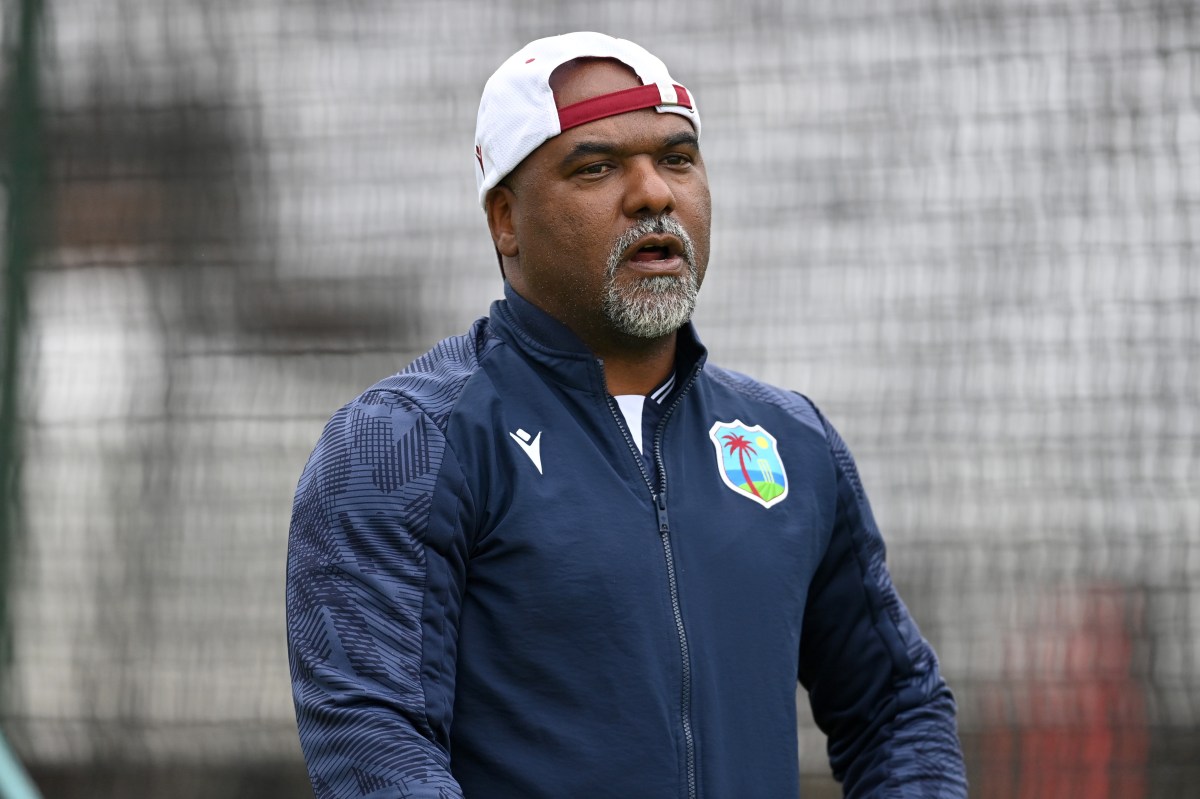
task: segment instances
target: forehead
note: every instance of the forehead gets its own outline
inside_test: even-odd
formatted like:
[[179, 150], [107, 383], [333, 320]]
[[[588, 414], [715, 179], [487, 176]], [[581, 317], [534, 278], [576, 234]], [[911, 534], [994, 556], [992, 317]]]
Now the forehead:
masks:
[[549, 79], [557, 107], [561, 108], [593, 97], [643, 85], [631, 67], [613, 59], [582, 58], [564, 63], [555, 69]]
[[680, 147], [681, 137], [694, 143], [694, 128], [686, 119], [677, 114], [659, 113], [651, 107], [603, 118], [575, 127], [543, 143], [527, 160], [542, 169], [570, 171], [575, 160], [590, 155], [612, 156], [622, 158], [643, 153], [654, 154], [668, 147]]
[[[602, 118], [570, 129], [544, 142], [520, 164], [513, 174], [518, 180], [557, 171], [565, 157], [581, 142], [611, 146], [615, 152], [653, 151], [682, 133], [694, 133], [694, 128], [687, 119], [678, 114], [657, 112], [653, 107]], [[594, 97], [643, 85], [633, 70], [617, 60], [587, 58], [567, 62], [556, 69], [549, 79], [559, 108]]]

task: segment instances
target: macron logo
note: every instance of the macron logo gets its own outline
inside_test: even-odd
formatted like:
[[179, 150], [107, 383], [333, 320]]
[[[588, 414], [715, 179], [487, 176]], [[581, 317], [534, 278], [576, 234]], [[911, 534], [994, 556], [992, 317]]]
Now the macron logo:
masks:
[[519, 429], [514, 433], [509, 433], [510, 437], [520, 446], [536, 467], [540, 475], [543, 473], [540, 452], [540, 443], [541, 431], [531, 439], [530, 434], [523, 429]]

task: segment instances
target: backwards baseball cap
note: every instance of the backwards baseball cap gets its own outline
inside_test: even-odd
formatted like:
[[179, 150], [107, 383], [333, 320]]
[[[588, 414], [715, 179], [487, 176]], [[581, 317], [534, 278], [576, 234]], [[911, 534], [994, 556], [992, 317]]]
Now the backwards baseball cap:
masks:
[[[484, 205], [485, 195], [545, 141], [575, 126], [613, 115], [652, 107], [659, 112], [680, 114], [692, 123], [699, 138], [700, 120], [693, 96], [671, 78], [663, 62], [634, 42], [592, 32], [576, 32], [535, 40], [506, 60], [487, 81], [480, 101], [475, 138], [476, 173], [480, 204]], [[578, 58], [612, 58], [633, 69], [644, 85], [593, 97], [558, 109], [549, 80], [556, 67]]]

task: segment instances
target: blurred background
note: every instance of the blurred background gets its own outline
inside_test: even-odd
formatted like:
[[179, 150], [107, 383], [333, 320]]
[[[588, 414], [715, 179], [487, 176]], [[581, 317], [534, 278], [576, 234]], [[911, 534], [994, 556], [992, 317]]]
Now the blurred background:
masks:
[[[1200, 797], [1200, 10], [1194, 0], [683, 0], [570, 3], [467, 0], [54, 0], [5, 0], [1, 151], [4, 237], [2, 465], [7, 657], [2, 679], [2, 730], [47, 797], [310, 797], [295, 730], [284, 639], [284, 563], [292, 490], [325, 421], [345, 401], [484, 313], [502, 288], [474, 186], [473, 129], [479, 93], [490, 72], [528, 39], [574, 29], [599, 29], [649, 46], [698, 97], [714, 206], [713, 258], [696, 320], [716, 362], [811, 395], [852, 446], [889, 546], [893, 575], [955, 689], [974, 797]], [[835, 796], [821, 734], [805, 721], [800, 742], [807, 797]]]

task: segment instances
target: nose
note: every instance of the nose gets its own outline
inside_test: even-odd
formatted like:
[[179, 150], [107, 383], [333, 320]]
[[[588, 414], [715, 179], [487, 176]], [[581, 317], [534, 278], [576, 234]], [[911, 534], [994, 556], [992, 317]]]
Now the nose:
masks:
[[645, 155], [631, 160], [627, 171], [623, 213], [630, 218], [639, 218], [647, 216], [657, 216], [674, 210], [675, 200], [671, 186], [667, 180], [659, 171], [653, 158]]

